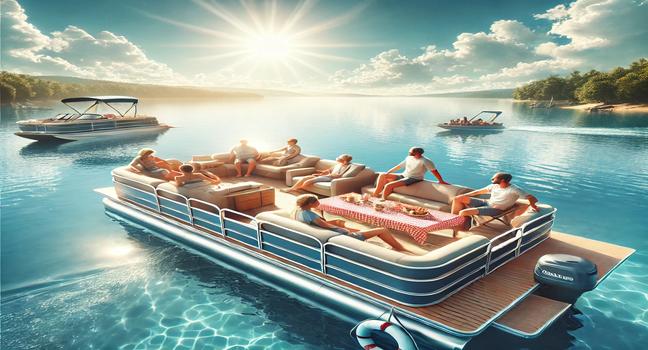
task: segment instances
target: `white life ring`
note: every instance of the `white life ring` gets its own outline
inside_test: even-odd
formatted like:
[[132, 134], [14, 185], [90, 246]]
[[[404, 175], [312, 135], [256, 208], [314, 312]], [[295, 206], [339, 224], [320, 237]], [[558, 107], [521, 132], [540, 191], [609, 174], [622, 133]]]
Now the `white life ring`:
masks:
[[372, 331], [379, 331], [384, 332], [394, 338], [398, 345], [398, 350], [418, 350], [414, 342], [406, 331], [398, 325], [382, 320], [370, 320], [372, 319], [361, 322], [356, 329], [356, 336], [358, 343], [362, 346], [364, 350], [384, 350], [376, 345], [372, 336]]

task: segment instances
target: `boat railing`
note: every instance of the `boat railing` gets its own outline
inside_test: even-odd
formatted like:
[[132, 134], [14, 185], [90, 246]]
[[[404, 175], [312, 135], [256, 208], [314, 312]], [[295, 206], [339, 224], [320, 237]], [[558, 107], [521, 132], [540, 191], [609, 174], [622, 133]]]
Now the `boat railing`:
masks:
[[257, 219], [252, 216], [232, 209], [222, 208], [214, 204], [155, 187], [137, 180], [130, 179], [113, 173], [113, 180], [118, 196], [136, 205], [215, 235], [227, 237], [251, 247], [291, 261], [310, 270], [343, 280], [357, 287], [379, 293], [384, 297], [409, 306], [422, 306], [438, 303], [478, 279], [488, 274], [537, 245], [549, 236], [554, 221], [555, 209], [532, 220], [517, 228], [513, 228], [491, 239], [488, 243], [481, 245], [448, 260], [426, 266], [411, 266], [388, 260], [333, 242], [323, 243], [310, 235], [273, 223]]
[[117, 129], [123, 129], [135, 127], [141, 127], [143, 126], [158, 125], [154, 118], [146, 117], [148, 118], [127, 119], [109, 120], [95, 120], [93, 121], [87, 120], [76, 123], [53, 123], [51, 126], [46, 123], [32, 124], [21, 124], [20, 126], [21, 130], [34, 132], [45, 133], [63, 134], [70, 133], [86, 132], [106, 130]]

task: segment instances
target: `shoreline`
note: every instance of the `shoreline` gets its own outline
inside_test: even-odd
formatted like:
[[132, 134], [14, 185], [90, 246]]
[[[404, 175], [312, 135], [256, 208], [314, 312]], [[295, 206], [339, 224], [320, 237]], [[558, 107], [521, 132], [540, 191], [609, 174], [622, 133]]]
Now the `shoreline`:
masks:
[[625, 113], [648, 113], [648, 104], [641, 104], [621, 103], [615, 104], [593, 103], [589, 103], [587, 104], [583, 104], [567, 106], [561, 106], [558, 108], [593, 112], [602, 112]]

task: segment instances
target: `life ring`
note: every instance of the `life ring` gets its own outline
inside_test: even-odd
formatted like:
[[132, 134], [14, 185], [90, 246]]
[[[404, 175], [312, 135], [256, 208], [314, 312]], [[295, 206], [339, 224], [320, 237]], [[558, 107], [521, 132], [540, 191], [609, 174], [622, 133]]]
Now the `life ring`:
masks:
[[401, 326], [382, 320], [375, 320], [372, 319], [361, 322], [356, 329], [356, 336], [358, 343], [362, 346], [364, 350], [384, 350], [376, 345], [372, 336], [372, 331], [377, 331], [384, 332], [391, 336], [397, 342], [399, 350], [417, 350], [417, 347], [410, 336]]

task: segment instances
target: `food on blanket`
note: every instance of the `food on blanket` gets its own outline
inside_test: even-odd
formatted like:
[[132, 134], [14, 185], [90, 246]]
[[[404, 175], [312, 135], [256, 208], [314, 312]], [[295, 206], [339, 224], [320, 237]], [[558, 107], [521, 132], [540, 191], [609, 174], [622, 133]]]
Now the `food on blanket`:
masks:
[[374, 207], [375, 210], [380, 212], [384, 210], [385, 208], [384, 204], [380, 203], [376, 203], [375, 202]]
[[426, 208], [418, 207], [403, 207], [406, 214], [413, 216], [424, 216], [428, 214], [429, 213], [427, 209]]

